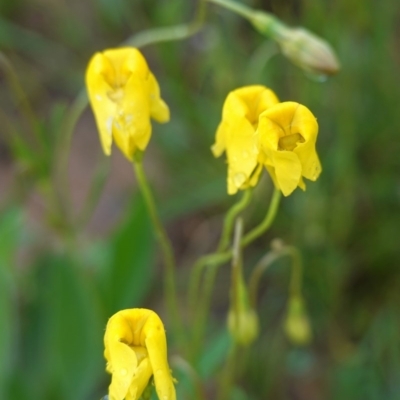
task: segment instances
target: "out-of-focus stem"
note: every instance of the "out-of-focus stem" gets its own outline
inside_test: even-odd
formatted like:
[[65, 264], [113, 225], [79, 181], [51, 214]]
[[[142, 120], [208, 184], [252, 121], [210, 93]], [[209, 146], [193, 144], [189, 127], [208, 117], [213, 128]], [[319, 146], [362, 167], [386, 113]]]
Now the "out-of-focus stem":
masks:
[[38, 131], [38, 126], [37, 122], [38, 120], [32, 108], [27, 95], [21, 84], [17, 74], [16, 74], [12, 65], [8, 58], [3, 54], [5, 53], [0, 52], [0, 66], [4, 71], [14, 97], [14, 101], [15, 105], [19, 110], [27, 122], [36, 142], [39, 149], [43, 150], [43, 143]]
[[289, 297], [301, 296], [302, 274], [302, 269], [301, 258], [299, 252], [295, 247], [283, 245], [276, 248], [269, 252], [257, 263], [253, 270], [249, 280], [249, 287], [250, 299], [252, 307], [255, 308], [256, 306], [259, 282], [263, 273], [276, 261], [280, 258], [288, 256], [292, 257], [291, 271], [291, 275], [289, 287]]
[[269, 208], [267, 213], [263, 221], [257, 226], [247, 234], [244, 237], [241, 243], [243, 248], [245, 247], [256, 239], [260, 236], [270, 227], [276, 216], [278, 209], [281, 197], [281, 191], [275, 187], [274, 190]]
[[184, 341], [184, 337], [182, 323], [179, 314], [177, 299], [176, 284], [176, 264], [172, 246], [168, 236], [159, 218], [155, 202], [144, 172], [143, 165], [141, 160], [136, 159], [133, 163], [134, 169], [140, 189], [142, 193], [156, 236], [162, 251], [165, 268], [164, 288], [164, 292], [167, 308], [172, 320], [173, 326], [178, 339]]
[[199, 0], [196, 13], [194, 18], [191, 22], [184, 24], [180, 24], [167, 27], [149, 29], [138, 33], [127, 39], [123, 44], [140, 48], [151, 44], [169, 41], [181, 40], [186, 39], [195, 34], [201, 29], [204, 23], [206, 8], [206, 0]]
[[219, 383], [220, 383], [217, 393], [216, 400], [229, 400], [230, 388], [231, 390], [235, 377], [238, 354], [238, 345], [233, 341], [227, 358], [223, 369]]
[[[209, 310], [213, 285], [218, 268], [222, 264], [230, 260], [233, 254], [231, 249], [223, 252], [212, 253], [201, 258], [196, 262], [193, 268], [192, 283], [191, 281], [190, 290], [194, 290], [195, 285], [199, 279], [204, 268], [208, 268], [205, 278], [204, 285], [204, 293], [201, 301], [197, 308], [198, 310], [195, 314], [195, 324], [193, 338], [192, 353], [194, 357], [197, 355], [198, 349], [201, 344], [204, 335], [206, 319]], [[264, 220], [256, 227], [243, 237], [240, 243], [242, 248], [245, 247], [264, 233], [271, 225], [277, 213], [281, 196], [281, 192], [275, 188], [272, 197], [270, 205]], [[189, 304], [193, 307], [198, 294], [194, 292], [189, 294], [191, 300]]]

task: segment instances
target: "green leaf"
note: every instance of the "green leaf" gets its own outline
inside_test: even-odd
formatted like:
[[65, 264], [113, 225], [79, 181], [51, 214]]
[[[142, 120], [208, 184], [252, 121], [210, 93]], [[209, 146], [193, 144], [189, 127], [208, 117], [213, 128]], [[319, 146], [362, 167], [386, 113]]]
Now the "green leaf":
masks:
[[[64, 256], [48, 255], [36, 265], [36, 272], [34, 276], [30, 277], [31, 285], [35, 285], [29, 302], [23, 311], [23, 343], [20, 362], [21, 371], [16, 374], [24, 384], [26, 393], [32, 398], [50, 399], [85, 399], [89, 397], [97, 383], [104, 368], [102, 339], [104, 331], [104, 322], [92, 278], [84, 269]], [[26, 377], [22, 378], [25, 373]]]
[[5, 393], [5, 387], [11, 371], [15, 347], [15, 338], [17, 318], [17, 311], [15, 305], [15, 293], [16, 295], [15, 278], [13, 272], [13, 268], [15, 261], [15, 257], [18, 246], [21, 241], [21, 236], [23, 220], [21, 211], [17, 208], [13, 208], [4, 212], [0, 220], [0, 328], [0, 398], [6, 398]]

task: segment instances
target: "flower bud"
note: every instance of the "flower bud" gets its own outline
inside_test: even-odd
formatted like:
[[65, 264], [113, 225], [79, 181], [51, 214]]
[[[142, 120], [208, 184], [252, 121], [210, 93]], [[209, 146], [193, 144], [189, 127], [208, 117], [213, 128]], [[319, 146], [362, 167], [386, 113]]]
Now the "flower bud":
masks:
[[309, 343], [312, 338], [312, 334], [310, 325], [308, 317], [306, 311], [303, 299], [298, 296], [294, 296], [290, 298], [286, 317], [284, 325], [284, 329], [286, 334], [288, 338], [293, 344], [300, 345], [305, 345]]
[[231, 335], [237, 343], [244, 346], [248, 346], [255, 340], [258, 335], [258, 317], [255, 311], [249, 307], [242, 309], [237, 313], [231, 309], [228, 314], [227, 325], [228, 323], [228, 329]]
[[271, 14], [260, 11], [254, 11], [248, 18], [256, 30], [262, 34], [275, 40], [280, 46], [282, 53], [293, 63], [303, 69], [314, 74], [333, 75], [339, 71], [340, 67], [339, 63], [334, 51], [329, 43], [306, 29], [302, 28], [291, 28], [287, 26]]
[[311, 73], [327, 75], [334, 75], [339, 71], [340, 67], [339, 63], [334, 51], [328, 42], [310, 32], [303, 28], [294, 28], [286, 30], [286, 31], [282, 38], [276, 38], [279, 44], [282, 52], [289, 60], [303, 69]]

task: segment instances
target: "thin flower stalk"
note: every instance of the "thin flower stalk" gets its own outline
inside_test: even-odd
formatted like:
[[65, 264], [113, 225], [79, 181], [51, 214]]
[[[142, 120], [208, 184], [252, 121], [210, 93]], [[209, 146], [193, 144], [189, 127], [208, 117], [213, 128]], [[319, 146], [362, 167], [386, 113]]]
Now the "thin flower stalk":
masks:
[[163, 254], [163, 258], [165, 267], [164, 292], [168, 309], [171, 316], [175, 332], [181, 343], [184, 343], [184, 335], [177, 302], [176, 279], [176, 265], [175, 258], [172, 246], [168, 236], [159, 218], [155, 202], [144, 172], [143, 165], [141, 160], [135, 159], [133, 165], [136, 176], [140, 189], [145, 201], [154, 230]]

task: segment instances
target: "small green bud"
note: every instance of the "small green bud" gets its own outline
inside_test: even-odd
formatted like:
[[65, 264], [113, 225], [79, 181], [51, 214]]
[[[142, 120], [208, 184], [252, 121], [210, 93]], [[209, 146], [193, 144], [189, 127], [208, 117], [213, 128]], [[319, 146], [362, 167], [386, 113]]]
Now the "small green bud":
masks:
[[283, 54], [293, 63], [303, 69], [314, 74], [333, 75], [339, 71], [340, 67], [339, 62], [334, 51], [329, 43], [306, 29], [302, 28], [291, 28], [284, 24], [279, 19], [268, 13], [261, 11], [252, 11], [247, 18], [257, 31], [266, 36], [271, 38], [276, 41], [279, 45]]
[[305, 345], [309, 343], [312, 338], [312, 334], [310, 325], [308, 317], [306, 311], [303, 299], [298, 296], [293, 296], [289, 301], [284, 327], [285, 332], [288, 338], [293, 344], [300, 345]]
[[292, 29], [288, 29], [282, 37], [277, 39], [283, 53], [289, 60], [303, 69], [311, 73], [327, 75], [334, 75], [339, 71], [340, 67], [339, 63], [334, 51], [328, 42], [310, 32], [303, 28], [294, 28]]
[[227, 325], [228, 323], [228, 329], [231, 335], [238, 344], [245, 346], [249, 345], [257, 338], [259, 329], [258, 324], [258, 317], [255, 311], [251, 308], [241, 309], [238, 313], [231, 309], [228, 314]]

